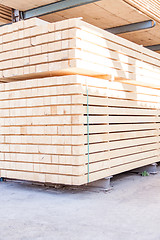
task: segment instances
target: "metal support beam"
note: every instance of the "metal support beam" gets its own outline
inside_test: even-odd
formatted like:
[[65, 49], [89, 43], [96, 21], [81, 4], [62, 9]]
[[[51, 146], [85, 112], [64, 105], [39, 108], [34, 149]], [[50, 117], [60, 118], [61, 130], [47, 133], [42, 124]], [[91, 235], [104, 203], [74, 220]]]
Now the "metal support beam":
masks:
[[112, 176], [110, 177], [108, 177], [103, 179], [88, 183], [86, 186], [86, 188], [91, 190], [91, 189], [108, 191], [111, 190], [111, 180]]
[[152, 164], [138, 168], [131, 171], [131, 172], [141, 174], [145, 171], [150, 174], [157, 174], [158, 173], [157, 168], [157, 163], [154, 163]]
[[114, 34], [118, 34], [132, 32], [146, 29], [153, 28], [156, 24], [156, 22], [152, 20], [146, 20], [148, 21], [144, 21], [136, 23], [129, 24], [121, 26], [105, 29], [106, 30]]
[[37, 17], [52, 13], [65, 10], [68, 9], [83, 5], [90, 4], [88, 3], [93, 3], [101, 0], [62, 0], [58, 2], [57, 2], [42, 6], [32, 9], [28, 10], [23, 12], [24, 19], [32, 18], [33, 17]]
[[2, 176], [0, 179], [0, 182], [3, 182], [4, 180], [4, 178]]
[[12, 22], [14, 23], [15, 22], [19, 22], [17, 21], [23, 20], [23, 12], [16, 9], [12, 9]]
[[145, 46], [146, 48], [151, 50], [154, 51], [160, 51], [160, 44], [156, 44], [158, 45]]

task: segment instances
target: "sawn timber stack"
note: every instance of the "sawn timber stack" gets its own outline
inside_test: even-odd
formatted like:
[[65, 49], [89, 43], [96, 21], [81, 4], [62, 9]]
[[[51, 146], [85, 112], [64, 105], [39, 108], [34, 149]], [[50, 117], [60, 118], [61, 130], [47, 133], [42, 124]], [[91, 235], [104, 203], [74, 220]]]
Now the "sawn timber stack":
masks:
[[160, 95], [159, 84], [160, 70], [159, 66], [160, 60], [159, 54], [153, 52], [142, 47], [83, 22], [79, 19], [71, 19], [56, 23], [47, 23], [41, 20], [33, 19], [3, 27], [0, 31], [1, 47], [0, 57], [1, 61], [1, 82], [9, 82], [0, 84], [0, 176], [6, 178], [21, 179], [59, 184], [80, 185], [142, 166], [159, 161], [160, 147], [159, 139], [160, 131]]

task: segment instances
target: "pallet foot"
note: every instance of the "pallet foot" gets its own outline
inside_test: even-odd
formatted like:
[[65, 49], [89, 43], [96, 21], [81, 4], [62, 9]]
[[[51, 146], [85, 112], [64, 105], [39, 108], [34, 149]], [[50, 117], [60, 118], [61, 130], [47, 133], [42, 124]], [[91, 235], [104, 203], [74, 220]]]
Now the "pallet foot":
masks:
[[133, 173], [136, 173], [141, 174], [145, 171], [150, 174], [157, 174], [158, 173], [157, 168], [157, 163], [155, 163], [142, 167], [132, 170]]
[[112, 176], [110, 177], [109, 177], [99, 180], [89, 183], [87, 185], [88, 188], [92, 188], [101, 190], [106, 191], [112, 190], [110, 189], [112, 188], [110, 182], [111, 184], [111, 180]]
[[2, 176], [0, 179], [0, 182], [4, 182], [4, 178]]

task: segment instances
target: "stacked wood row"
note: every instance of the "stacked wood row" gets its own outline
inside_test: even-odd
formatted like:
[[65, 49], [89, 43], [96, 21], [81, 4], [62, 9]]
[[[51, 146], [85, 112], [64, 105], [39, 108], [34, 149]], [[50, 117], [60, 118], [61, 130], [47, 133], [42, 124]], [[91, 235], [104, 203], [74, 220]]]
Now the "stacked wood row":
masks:
[[150, 17], [151, 17], [159, 22], [160, 22], [160, 1], [158, 0], [123, 0], [128, 3], [134, 7], [138, 10], [139, 10], [143, 13], [144, 13]]
[[77, 74], [92, 76], [108, 76], [118, 80], [127, 80], [152, 87], [159, 87], [160, 62], [160, 58], [159, 54], [126, 40], [86, 23], [79, 19], [72, 19], [54, 23], [46, 23], [44, 20], [43, 25], [39, 26], [28, 27], [27, 21], [22, 21], [21, 26], [15, 23], [11, 29], [9, 26], [2, 28], [0, 37], [1, 41], [0, 48], [0, 77], [1, 81], [9, 81], [14, 79], [18, 80], [32, 78], [58, 75]]
[[0, 5], [0, 24], [10, 23], [12, 19], [11, 15], [12, 17], [12, 9], [8, 7], [1, 4]]
[[1, 84], [0, 105], [0, 161], [1, 177], [63, 184], [80, 185], [135, 168], [159, 161], [159, 136], [160, 90], [139, 87], [128, 84], [113, 82], [103, 79], [81, 76], [72, 76], [54, 77], [22, 81], [18, 83], [14, 82]]

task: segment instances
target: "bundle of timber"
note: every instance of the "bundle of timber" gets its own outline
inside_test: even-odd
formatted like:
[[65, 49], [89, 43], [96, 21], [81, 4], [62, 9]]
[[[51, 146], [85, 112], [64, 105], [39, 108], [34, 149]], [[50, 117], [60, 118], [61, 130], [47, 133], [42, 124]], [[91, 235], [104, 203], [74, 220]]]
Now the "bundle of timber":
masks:
[[[48, 23], [42, 20], [32, 19], [13, 24], [14, 25], [2, 27], [0, 34], [0, 77], [1, 81], [9, 81], [15, 79], [17, 80], [58, 75], [77, 74], [92, 76], [101, 76], [103, 75], [112, 76], [112, 79], [137, 82], [143, 85], [147, 85], [153, 87], [160, 87], [159, 80], [160, 68], [160, 55], [139, 45], [133, 43], [86, 23], [79, 19], [72, 19], [54, 23]], [[35, 26], [37, 22], [40, 26]]]
[[159, 23], [160, 21], [160, 1], [158, 0], [123, 0], [128, 3], [134, 7], [139, 10], [143, 13], [144, 13], [150, 17], [158, 21]]
[[160, 111], [160, 90], [153, 89], [105, 80], [91, 77], [80, 76], [72, 75], [74, 76], [53, 77], [23, 81], [19, 82], [4, 83], [0, 85], [1, 89], [0, 100], [0, 126], [0, 138], [1, 142], [0, 147], [0, 161], [1, 177], [65, 184], [79, 185], [94, 181], [105, 177], [159, 161], [160, 147], [159, 143]]
[[12, 18], [11, 15], [12, 17], [12, 9], [8, 7], [1, 4], [0, 5], [0, 24], [3, 24], [11, 22]]
[[0, 84], [0, 177], [53, 183], [58, 184], [80, 185], [142, 166], [159, 161], [160, 149], [160, 92], [159, 88], [160, 64], [160, 55], [135, 44], [85, 23], [79, 19], [72, 19], [54, 23], [48, 23], [42, 20], [32, 19], [3, 27], [0, 31], [0, 40], [1, 82], [9, 82]]

